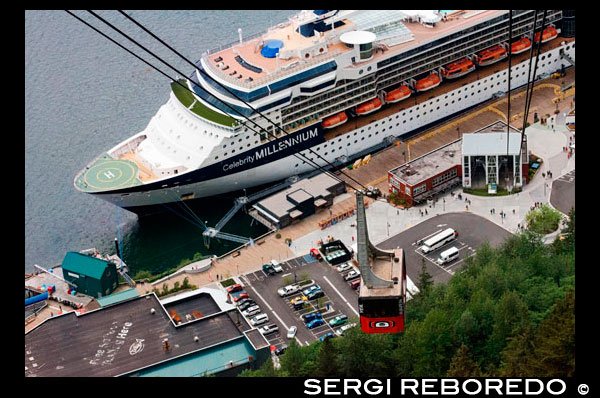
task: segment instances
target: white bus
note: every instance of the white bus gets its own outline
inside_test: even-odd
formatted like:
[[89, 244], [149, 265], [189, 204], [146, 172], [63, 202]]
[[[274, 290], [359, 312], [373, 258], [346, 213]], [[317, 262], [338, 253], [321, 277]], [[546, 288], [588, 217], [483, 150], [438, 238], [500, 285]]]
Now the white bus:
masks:
[[451, 247], [440, 254], [440, 256], [436, 262], [440, 265], [450, 262], [455, 259], [458, 258], [459, 254], [459, 250], [455, 247]]
[[457, 237], [458, 233], [451, 228], [449, 228], [426, 240], [421, 247], [421, 249], [425, 254], [440, 247], [449, 242], [453, 240]]

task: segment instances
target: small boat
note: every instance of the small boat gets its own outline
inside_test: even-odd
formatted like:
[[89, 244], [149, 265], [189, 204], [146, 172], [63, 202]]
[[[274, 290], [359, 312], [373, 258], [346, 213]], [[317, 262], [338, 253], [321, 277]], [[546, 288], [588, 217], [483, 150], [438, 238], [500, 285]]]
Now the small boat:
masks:
[[482, 51], [475, 57], [475, 61], [479, 66], [483, 66], [490, 65], [499, 61], [507, 57], [507, 52], [505, 48], [499, 44], [488, 49]]
[[429, 90], [433, 88], [438, 86], [441, 82], [441, 80], [439, 76], [435, 74], [430, 74], [430, 75], [424, 78], [417, 81], [415, 85], [416, 91], [420, 92]]
[[386, 94], [385, 101], [388, 103], [395, 103], [410, 97], [411, 93], [411, 91], [409, 87], [405, 85], [403, 85], [391, 91]]
[[460, 77], [469, 73], [475, 69], [475, 65], [468, 58], [464, 58], [457, 61], [451, 63], [444, 67], [442, 72], [442, 76], [447, 79], [452, 79]]
[[333, 128], [340, 125], [344, 123], [349, 119], [345, 113], [346, 112], [341, 112], [337, 114], [329, 117], [325, 119], [322, 123], [323, 128], [330, 129], [328, 128]]
[[524, 37], [516, 41], [511, 44], [511, 54], [513, 55], [521, 53], [527, 50], [531, 47], [531, 41], [527, 38]]
[[[550, 26], [545, 29], [544, 30], [542, 36], [542, 43], [545, 43], [556, 38], [558, 36], [558, 32], [555, 27], [551, 26]], [[534, 37], [534, 41], [537, 43], [539, 41], [540, 33], [538, 33], [540, 32], [536, 33]]]
[[375, 98], [362, 104], [357, 107], [356, 112], [359, 115], [365, 115], [374, 112], [378, 110], [382, 107], [383, 103], [382, 102], [379, 98]]

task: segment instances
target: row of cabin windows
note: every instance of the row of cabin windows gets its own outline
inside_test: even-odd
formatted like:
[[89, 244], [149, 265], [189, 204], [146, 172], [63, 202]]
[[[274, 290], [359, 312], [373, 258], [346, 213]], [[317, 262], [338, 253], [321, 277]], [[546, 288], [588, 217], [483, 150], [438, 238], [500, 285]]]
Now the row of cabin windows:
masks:
[[[519, 74], [516, 74], [510, 78], [514, 79], [519, 77], [520, 76], [525, 75], [525, 73], [527, 72], [523, 71]], [[527, 66], [526, 65], [515, 66], [515, 70], [519, 69], [521, 66], [523, 67]], [[540, 67], [544, 67], [547, 63], [542, 63]], [[546, 55], [551, 59], [552, 53]], [[501, 83], [499, 80], [496, 84], [496, 86], [500, 85]], [[494, 80], [494, 76], [493, 76], [488, 79], [491, 80], [489, 81]], [[483, 83], [485, 83], [489, 80], [484, 78]], [[483, 82], [479, 81], [481, 82], [477, 82], [478, 87]], [[448, 95], [444, 95], [444, 99], [448, 99]], [[406, 112], [402, 112], [402, 116], [406, 116]], [[450, 96], [451, 97], [455, 95], [455, 93], [451, 93]], [[361, 129], [360, 133], [364, 133], [364, 129]], [[506, 83], [506, 79], [505, 78], [502, 82], [502, 83]], [[457, 94], [461, 93], [462, 90], [458, 90]], [[541, 59], [544, 60], [546, 56], [542, 56]], [[488, 87], [484, 87], [483, 90], [486, 91]], [[467, 99], [469, 95], [465, 95], [464, 98]], [[424, 107], [429, 104], [426, 103], [422, 105]], [[504, 71], [503, 75], [506, 75], [507, 73], [508, 72]], [[440, 109], [439, 105], [436, 109], [436, 111]], [[410, 109], [408, 113], [412, 113], [412, 109]], [[400, 115], [396, 115], [396, 119], [398, 119]], [[413, 120], [412, 116], [409, 120], [409, 122]], [[470, 94], [472, 97], [475, 93], [474, 92]], [[416, 110], [418, 111], [421, 107], [417, 107]], [[554, 62], [558, 62], [558, 59], [555, 59]], [[461, 101], [462, 98], [458, 98], [458, 101]], [[445, 103], [444, 106], [448, 106], [448, 103]], [[439, 97], [435, 102], [439, 102]], [[455, 103], [455, 99], [451, 103], [451, 104]], [[421, 115], [416, 115], [418, 119]], [[370, 125], [367, 129], [369, 130], [371, 129]], [[434, 112], [431, 108], [430, 113]], [[422, 114], [425, 117], [426, 113], [426, 112]], [[397, 122], [396, 127], [400, 126]], [[481, 93], [481, 90], [478, 90], [478, 93]], [[383, 120], [382, 123], [385, 123], [386, 120]], [[325, 155], [329, 154], [325, 151]], [[404, 120], [403, 123], [406, 123], [406, 120]], [[355, 132], [354, 135], [357, 135], [357, 132]], [[364, 137], [362, 137], [361, 140], [364, 140]], [[339, 142], [341, 141], [341, 137], [338, 141]], [[374, 126], [376, 127], [379, 125], [377, 124]], [[346, 145], [348, 146], [351, 144], [349, 143]], [[236, 151], [234, 150], [231, 152], [233, 153]], [[214, 159], [216, 160], [219, 158], [217, 157]], [[382, 132], [386, 130], [384, 129], [383, 128]], [[378, 133], [379, 132], [374, 133], [377, 135]], [[345, 137], [349, 139], [349, 136]], [[357, 143], [357, 140], [355, 140], [355, 143]], [[255, 141], [255, 144], [259, 142]], [[249, 147], [250, 144], [246, 145]], [[370, 139], [371, 135], [369, 135]], [[239, 141], [241, 142], [241, 138]], [[326, 148], [327, 144], [325, 144]], [[332, 150], [333, 154], [334, 150]], [[226, 157], [227, 153], [225, 153]], [[225, 147], [226, 145], [222, 146]], [[568, 50], [568, 45], [567, 48]], [[341, 146], [340, 149], [342, 148]], [[241, 147], [240, 150], [242, 149]]]

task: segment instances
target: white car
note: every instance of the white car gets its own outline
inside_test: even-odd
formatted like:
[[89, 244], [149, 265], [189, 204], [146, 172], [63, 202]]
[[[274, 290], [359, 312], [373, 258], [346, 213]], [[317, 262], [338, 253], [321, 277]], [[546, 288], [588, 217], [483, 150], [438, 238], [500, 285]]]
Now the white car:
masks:
[[274, 324], [270, 325], [267, 325], [263, 327], [259, 328], [260, 333], [264, 335], [266, 335], [277, 332], [278, 330], [278, 326]]
[[256, 326], [261, 324], [266, 323], [269, 321], [268, 315], [263, 313], [260, 314], [255, 316], [251, 319], [250, 318], [250, 323], [254, 326]]
[[360, 271], [356, 270], [353, 270], [344, 276], [344, 279], [347, 281], [360, 277]]
[[353, 327], [357, 324], [354, 323], [350, 323], [352, 324], [347, 324], [341, 327], [334, 332], [339, 336], [343, 335], [345, 331], [352, 327]]
[[257, 305], [253, 305], [255, 306], [252, 306], [241, 312], [245, 317], [247, 317], [260, 313], [261, 311], [260, 307]]
[[299, 285], [295, 284], [291, 285], [288, 285], [277, 290], [277, 293], [281, 296], [279, 297], [284, 297], [295, 293], [301, 289]]
[[276, 260], [271, 260], [271, 264], [273, 265], [273, 269], [278, 273], [283, 271], [281, 264]]
[[297, 330], [297, 326], [293, 326], [291, 327], [290, 327], [287, 333], [287, 338], [289, 339], [293, 339], [295, 337]]
[[354, 267], [349, 263], [344, 263], [340, 265], [336, 267], [335, 266], [335, 270], [339, 272], [343, 272], [351, 269]]

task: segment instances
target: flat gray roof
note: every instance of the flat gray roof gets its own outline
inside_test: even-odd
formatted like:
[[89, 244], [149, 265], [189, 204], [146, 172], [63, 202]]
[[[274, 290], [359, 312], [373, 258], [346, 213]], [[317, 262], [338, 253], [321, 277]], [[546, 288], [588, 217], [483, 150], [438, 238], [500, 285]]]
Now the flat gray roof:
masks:
[[296, 206], [287, 199], [288, 194], [297, 202], [301, 202], [312, 196], [315, 198], [329, 196], [332, 193], [327, 189], [341, 183], [326, 173], [322, 173], [312, 177], [301, 180], [293, 184], [287, 189], [281, 192], [275, 194], [260, 201], [253, 207], [265, 214], [265, 208], [277, 217], [281, 218], [294, 209]]
[[461, 140], [457, 140], [438, 149], [424, 155], [389, 171], [395, 176], [409, 186], [413, 186], [453, 167], [461, 164]]
[[506, 132], [486, 132], [486, 134], [464, 134], [462, 142], [462, 155], [465, 156], [502, 155], [506, 155], [508, 150], [508, 155], [517, 155], [520, 153], [521, 143], [521, 133], [509, 133], [508, 140]]

